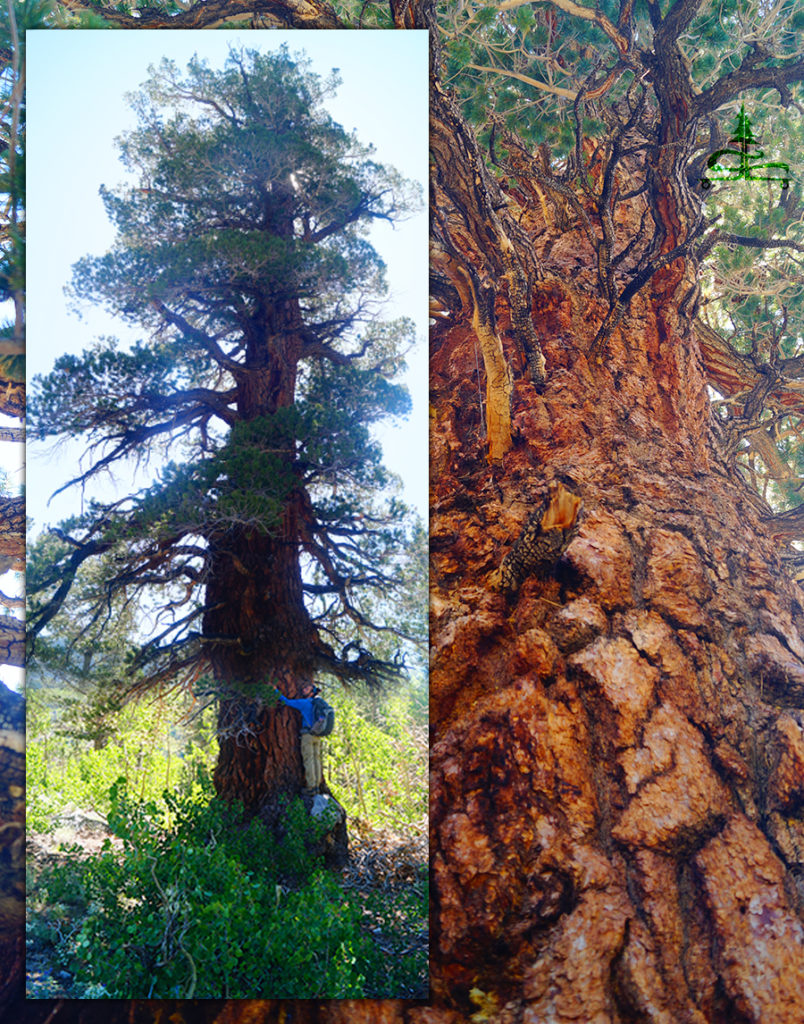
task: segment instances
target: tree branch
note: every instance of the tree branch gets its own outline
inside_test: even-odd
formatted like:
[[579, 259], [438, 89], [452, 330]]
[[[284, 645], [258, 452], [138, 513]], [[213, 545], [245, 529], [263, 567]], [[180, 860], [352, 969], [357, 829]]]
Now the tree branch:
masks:
[[117, 442], [109, 453], [103, 456], [86, 471], [70, 479], [53, 493], [52, 498], [76, 484], [83, 483], [103, 470], [113, 462], [131, 453], [139, 455], [144, 445], [155, 437], [175, 432], [177, 428], [184, 427], [183, 433], [187, 433], [193, 426], [203, 427], [213, 415], [212, 410], [202, 410], [197, 407], [192, 407], [164, 422], [151, 425], [125, 429], [119, 434], [99, 440], [89, 446], [88, 450], [93, 451], [103, 444], [104, 440]]
[[[769, 249], [784, 248], [790, 248], [798, 252], [804, 252], [804, 245], [791, 240], [783, 239], [765, 239], [749, 236], [745, 236], [717, 231], [712, 244], [722, 243], [739, 245], [753, 248]], [[707, 249], [711, 248], [711, 244], [707, 244]]]
[[193, 403], [207, 406], [211, 412], [224, 422], [231, 426], [238, 420], [236, 413], [228, 407], [236, 399], [237, 389], [230, 389], [225, 392], [218, 392], [200, 387], [177, 391], [169, 395], [164, 395], [153, 393], [144, 393], [137, 397], [141, 400], [132, 404], [127, 411], [136, 411], [141, 408], [145, 408], [154, 412]]
[[701, 5], [702, 0], [677, 0], [663, 18], [655, 36], [654, 48], [657, 53], [664, 47], [675, 42], [686, 29], [697, 13]]
[[720, 79], [711, 87], [692, 99], [692, 114], [696, 118], [717, 109], [747, 89], [774, 88], [778, 91], [784, 106], [789, 103], [789, 93], [786, 87], [793, 82], [804, 80], [804, 58], [795, 59], [790, 63], [779, 67], [755, 68], [757, 57], [755, 52], [746, 57], [739, 68]]
[[329, 5], [321, 0], [205, 0], [201, 3], [195, 3], [188, 9], [173, 15], [151, 10], [140, 11], [137, 16], [122, 13], [110, 6], [92, 4], [86, 0], [61, 0], [64, 6], [75, 12], [89, 12], [102, 17], [111, 24], [119, 28], [136, 29], [198, 29], [215, 27], [243, 15], [262, 15], [277, 27], [294, 28], [328, 29], [349, 27], [343, 24]]
[[59, 568], [60, 585], [41, 611], [29, 616], [27, 622], [29, 640], [33, 642], [37, 636], [58, 613], [70, 591], [80, 566], [89, 558], [112, 549], [113, 541], [101, 540], [82, 543], [66, 536], [58, 530], [50, 530], [58, 537], [78, 546], [76, 550], [71, 554], [65, 566]]
[[552, 86], [518, 72], [492, 66], [483, 66], [468, 62], [464, 66], [478, 71], [496, 74], [512, 78], [545, 92], [572, 100], [576, 99], [577, 93], [558, 86]]
[[365, 338], [359, 351], [351, 353], [341, 353], [325, 342], [318, 339], [313, 339], [306, 341], [301, 355], [302, 359], [313, 358], [326, 359], [338, 366], [345, 366], [364, 356], [371, 346], [372, 338]]
[[534, 0], [538, 3], [550, 2], [554, 6], [580, 19], [590, 21], [598, 25], [602, 30], [615, 45], [621, 56], [626, 54], [629, 49], [629, 41], [618, 29], [599, 9], [597, 4], [593, 10], [577, 3], [572, 0]]
[[153, 299], [152, 304], [155, 309], [168, 323], [177, 328], [185, 335], [201, 345], [219, 365], [232, 371], [243, 370], [241, 364], [227, 356], [220, 347], [215, 339], [209, 336], [205, 332], [189, 323], [184, 317], [168, 308], [161, 300]]

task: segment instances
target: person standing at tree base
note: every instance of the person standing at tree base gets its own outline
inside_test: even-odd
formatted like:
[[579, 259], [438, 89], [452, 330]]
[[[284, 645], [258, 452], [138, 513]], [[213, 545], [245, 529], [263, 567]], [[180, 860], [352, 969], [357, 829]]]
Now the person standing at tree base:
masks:
[[321, 749], [321, 733], [320, 717], [317, 711], [315, 699], [320, 692], [320, 688], [309, 682], [302, 688], [302, 697], [297, 699], [289, 699], [275, 687], [275, 691], [282, 702], [300, 712], [301, 717], [300, 745], [305, 777], [305, 792], [312, 795], [318, 791], [323, 780]]

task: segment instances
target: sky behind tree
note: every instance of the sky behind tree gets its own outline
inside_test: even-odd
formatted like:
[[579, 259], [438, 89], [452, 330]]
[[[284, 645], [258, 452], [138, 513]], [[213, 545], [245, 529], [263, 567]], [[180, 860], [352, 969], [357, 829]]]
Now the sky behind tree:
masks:
[[[115, 185], [127, 178], [113, 140], [136, 123], [125, 94], [136, 91], [147, 76], [147, 67], [168, 56], [182, 69], [195, 52], [214, 68], [223, 66], [230, 45], [274, 51], [285, 42], [293, 55], [303, 52], [322, 79], [337, 67], [344, 83], [325, 104], [333, 117], [365, 143], [374, 144], [376, 158], [421, 183], [426, 197], [427, 163], [427, 36], [422, 32], [279, 32], [208, 31], [119, 33], [94, 31], [36, 32], [28, 35], [28, 376], [48, 371], [62, 352], [82, 352], [97, 336], [112, 335], [131, 342], [142, 333], [128, 330], [97, 308], [81, 308], [82, 320], [69, 310], [63, 288], [70, 281], [72, 265], [82, 256], [103, 254], [113, 242], [114, 229], [106, 217], [98, 191], [100, 184]], [[388, 466], [402, 477], [406, 499], [427, 517], [426, 333], [427, 329], [427, 218], [424, 206], [419, 214], [393, 227], [382, 222], [372, 226], [371, 239], [388, 266], [389, 298], [383, 317], [410, 316], [416, 321], [418, 346], [409, 356], [408, 384], [414, 402], [411, 417], [380, 432]], [[47, 504], [53, 491], [76, 473], [83, 447], [78, 443], [62, 447], [56, 457], [45, 458], [41, 445], [29, 444], [27, 472], [28, 515], [33, 518], [33, 533], [81, 509], [81, 494], [75, 487]]]

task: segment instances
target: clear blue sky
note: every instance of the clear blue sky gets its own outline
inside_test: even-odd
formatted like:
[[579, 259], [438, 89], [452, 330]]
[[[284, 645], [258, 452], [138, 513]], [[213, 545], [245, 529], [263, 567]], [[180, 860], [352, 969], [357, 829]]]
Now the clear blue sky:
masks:
[[[29, 32], [27, 37], [28, 119], [28, 327], [27, 334], [28, 376], [48, 371], [61, 352], [80, 352], [98, 335], [116, 335], [124, 341], [133, 337], [99, 311], [84, 308], [82, 321], [68, 311], [63, 293], [73, 265], [82, 255], [105, 252], [114, 237], [98, 195], [99, 184], [113, 185], [126, 179], [113, 139], [135, 122], [124, 95], [133, 91], [147, 78], [147, 66], [170, 56], [182, 68], [195, 52], [208, 59], [212, 67], [222, 66], [230, 44], [273, 50], [285, 41], [292, 52], [303, 51], [312, 63], [312, 70], [324, 76], [337, 66], [344, 83], [325, 106], [346, 129], [355, 129], [361, 141], [375, 144], [377, 158], [422, 183], [426, 203], [427, 159], [427, 38], [424, 32], [164, 31], [127, 32], [74, 30]], [[419, 344], [410, 359], [408, 382], [415, 402], [412, 416], [394, 430], [382, 430], [387, 465], [403, 477], [407, 498], [426, 520], [428, 472], [427, 449], [427, 217], [425, 207], [419, 216], [395, 227], [378, 225], [372, 240], [387, 263], [391, 297], [386, 316], [408, 315], [416, 319]], [[76, 471], [82, 448], [71, 443], [47, 460], [34, 445], [29, 445], [27, 460], [27, 502], [35, 533], [80, 509], [81, 495], [75, 487], [46, 506], [51, 493]]]

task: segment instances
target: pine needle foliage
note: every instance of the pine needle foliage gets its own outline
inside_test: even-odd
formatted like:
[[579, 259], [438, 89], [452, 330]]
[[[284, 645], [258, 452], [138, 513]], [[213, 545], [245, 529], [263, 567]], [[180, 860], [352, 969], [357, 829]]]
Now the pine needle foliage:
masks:
[[[138, 666], [150, 683], [207, 668], [239, 678], [259, 678], [292, 662], [295, 672], [327, 671], [343, 679], [369, 682], [398, 675], [399, 663], [370, 653], [371, 636], [384, 628], [368, 614], [372, 592], [392, 601], [404, 580], [394, 560], [414, 527], [370, 429], [375, 422], [408, 414], [411, 401], [399, 378], [415, 333], [410, 320], [382, 321], [379, 308], [386, 291], [385, 265], [367, 235], [372, 221], [395, 222], [420, 206], [419, 187], [375, 159], [371, 150], [331, 118], [324, 103], [340, 83], [336, 72], [323, 81], [284, 46], [273, 52], [233, 48], [221, 70], [195, 56], [184, 73], [169, 59], [150, 69], [150, 78], [131, 100], [139, 125], [117, 141], [130, 182], [101, 194], [118, 236], [110, 251], [78, 262], [70, 288], [75, 304], [97, 303], [143, 333], [129, 348], [102, 337], [81, 355], [63, 355], [49, 374], [35, 378], [29, 409], [29, 431], [41, 441], [79, 435], [87, 441], [89, 462], [70, 483], [83, 485], [124, 460], [152, 463], [155, 480], [142, 490], [90, 503], [87, 511], [60, 528], [59, 557], [47, 578], [32, 581], [34, 638], [57, 613], [79, 568], [87, 559], [111, 553], [113, 570], [97, 593], [99, 603], [116, 593], [154, 593], [161, 629], [140, 651]], [[222, 668], [226, 653], [236, 649], [242, 661]]]

